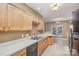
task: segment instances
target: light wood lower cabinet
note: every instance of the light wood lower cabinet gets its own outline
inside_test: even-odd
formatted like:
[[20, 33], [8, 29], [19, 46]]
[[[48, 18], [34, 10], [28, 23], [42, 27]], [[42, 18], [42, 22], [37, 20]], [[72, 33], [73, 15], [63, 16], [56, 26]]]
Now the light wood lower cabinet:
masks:
[[[54, 37], [50, 36], [48, 37], [46, 37], [38, 42], [37, 41], [37, 46], [36, 50], [37, 48], [36, 52], [37, 50], [37, 55], [40, 56], [46, 48], [47, 46], [53, 44], [55, 41]], [[12, 55], [13, 56], [27, 56], [27, 50], [28, 52], [27, 48], [25, 48], [21, 50]]]
[[73, 44], [71, 45], [73, 45], [73, 49], [79, 49], [79, 43], [78, 39], [74, 38], [73, 40]]
[[48, 36], [48, 44], [50, 45], [54, 44], [55, 40], [55, 38], [51, 36]]
[[27, 56], [26, 52], [25, 54], [21, 55], [23, 56]]
[[21, 50], [12, 55], [13, 56], [27, 56], [27, 48], [25, 48]]
[[50, 45], [51, 45], [55, 43], [55, 38], [51, 36], [49, 36], [43, 39], [38, 42], [37, 51], [38, 56], [40, 56], [49, 44]]
[[45, 49], [48, 45], [47, 38], [45, 38], [43, 39], [38, 42], [37, 51], [38, 56], [40, 56]]

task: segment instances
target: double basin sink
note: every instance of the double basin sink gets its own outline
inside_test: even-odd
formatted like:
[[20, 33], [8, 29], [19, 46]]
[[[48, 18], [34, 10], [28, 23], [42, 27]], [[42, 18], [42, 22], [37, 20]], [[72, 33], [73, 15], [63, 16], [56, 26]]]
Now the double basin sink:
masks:
[[35, 36], [30, 38], [34, 40], [38, 40], [44, 37], [39, 36]]

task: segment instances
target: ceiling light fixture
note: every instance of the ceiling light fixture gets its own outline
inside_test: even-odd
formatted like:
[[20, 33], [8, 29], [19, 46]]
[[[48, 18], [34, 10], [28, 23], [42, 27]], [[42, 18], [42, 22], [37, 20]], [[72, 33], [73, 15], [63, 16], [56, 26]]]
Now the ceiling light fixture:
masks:
[[49, 6], [53, 9], [51, 10], [58, 10], [58, 8], [62, 5], [55, 0], [53, 2], [53, 4], [52, 2]]

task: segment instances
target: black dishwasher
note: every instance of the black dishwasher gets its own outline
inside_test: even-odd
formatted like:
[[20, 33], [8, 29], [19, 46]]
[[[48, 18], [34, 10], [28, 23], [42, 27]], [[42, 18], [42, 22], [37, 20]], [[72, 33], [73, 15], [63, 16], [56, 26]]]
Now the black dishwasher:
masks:
[[37, 43], [35, 43], [33, 44], [27, 48], [27, 55], [30, 56], [37, 56]]

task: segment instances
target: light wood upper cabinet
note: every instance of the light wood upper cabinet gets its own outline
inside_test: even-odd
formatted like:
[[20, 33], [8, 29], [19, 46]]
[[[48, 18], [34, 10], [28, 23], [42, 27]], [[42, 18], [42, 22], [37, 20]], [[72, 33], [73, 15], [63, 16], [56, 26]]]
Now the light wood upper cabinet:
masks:
[[8, 24], [9, 30], [21, 30], [23, 26], [23, 20], [24, 18], [23, 17], [24, 13], [23, 15], [22, 11], [15, 7], [10, 5], [8, 5]]
[[38, 23], [39, 23], [39, 21], [37, 17], [33, 17], [33, 22]]
[[34, 25], [32, 24], [34, 20], [35, 23], [34, 24], [36, 24], [37, 26], [37, 30], [43, 30], [44, 26], [44, 23], [39, 20], [38, 16], [36, 16], [32, 14], [30, 16], [30, 11], [29, 13], [28, 11], [29, 14], [25, 13], [27, 11], [25, 11], [19, 7], [17, 6], [19, 5], [11, 4], [5, 3], [7, 4], [3, 3], [0, 3], [0, 30], [6, 30], [4, 31], [14, 30], [12, 31], [21, 30], [19, 31], [28, 30], [32, 30], [32, 25]]
[[27, 16], [23, 11], [16, 7], [11, 5], [8, 5], [8, 24], [9, 30], [32, 30], [32, 24], [31, 17]]
[[29, 15], [24, 15], [24, 30], [32, 30], [32, 17]]
[[16, 18], [15, 14], [15, 10], [13, 6], [9, 5], [8, 6], [8, 27], [9, 27], [11, 28], [7, 30], [13, 30], [14, 29], [15, 31], [16, 27], [16, 21], [18, 20], [15, 20], [15, 16]]
[[44, 30], [44, 21], [40, 20], [39, 20], [39, 24], [37, 28], [39, 29], [37, 30]]
[[21, 30], [22, 30], [23, 26], [23, 22], [24, 16], [23, 12], [17, 8], [15, 8], [15, 18], [16, 22], [15, 20], [16, 27], [15, 25], [16, 29]]
[[43, 22], [42, 18], [38, 17], [33, 17], [33, 24], [37, 27], [36, 30], [44, 30], [44, 20]]
[[4, 30], [7, 25], [6, 26], [7, 22], [7, 4], [5, 3], [0, 3], [0, 30]]

